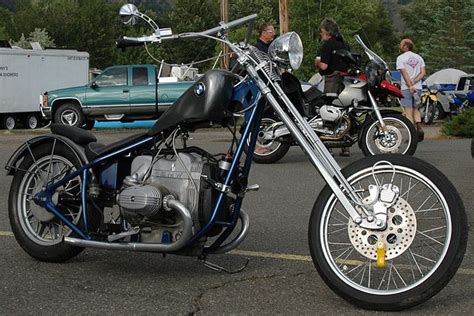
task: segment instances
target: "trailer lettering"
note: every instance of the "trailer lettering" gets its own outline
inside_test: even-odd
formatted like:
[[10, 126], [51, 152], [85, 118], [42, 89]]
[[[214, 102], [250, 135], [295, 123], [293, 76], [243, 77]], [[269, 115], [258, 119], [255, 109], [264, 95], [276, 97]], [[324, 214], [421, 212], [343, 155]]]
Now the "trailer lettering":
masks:
[[12, 72], [8, 73], [5, 72], [1, 73], [0, 74], [1, 75], [4, 77], [18, 77], [18, 72], [14, 73]]
[[8, 66], [0, 66], [0, 71], [8, 71]]
[[66, 58], [69, 60], [87, 60], [87, 57], [75, 56], [70, 56]]

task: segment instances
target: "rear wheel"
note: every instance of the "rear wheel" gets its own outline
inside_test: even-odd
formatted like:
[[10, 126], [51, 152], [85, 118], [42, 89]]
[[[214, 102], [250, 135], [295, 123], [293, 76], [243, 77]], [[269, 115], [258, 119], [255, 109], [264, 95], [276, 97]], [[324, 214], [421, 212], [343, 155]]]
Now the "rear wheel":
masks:
[[0, 127], [3, 129], [11, 130], [15, 128], [16, 126], [16, 118], [14, 115], [10, 114], [6, 114], [1, 118]]
[[435, 115], [435, 120], [441, 120], [445, 118], [446, 117], [446, 113], [443, 108], [442, 104], [438, 101], [436, 104]]
[[[63, 237], [72, 235], [72, 230], [50, 212], [36, 204], [33, 200], [34, 195], [41, 191], [43, 187], [52, 181], [60, 179], [70, 172], [77, 170], [82, 165], [72, 151], [62, 144], [38, 146], [32, 149], [31, 154], [26, 156], [14, 176], [9, 193], [9, 218], [13, 233], [20, 246], [30, 255], [38, 260], [52, 262], [63, 262], [75, 256], [81, 252], [82, 248], [68, 245], [63, 242]], [[75, 224], [82, 226], [81, 186], [82, 182], [79, 175], [57, 189], [52, 198], [53, 202], [66, 218]], [[93, 222], [91, 216], [88, 217]], [[93, 214], [93, 218], [97, 217]]]
[[40, 123], [39, 117], [37, 114], [31, 113], [26, 116], [24, 122], [26, 128], [29, 129], [35, 129], [39, 127]]
[[360, 135], [361, 139], [361, 148], [365, 156], [369, 156], [378, 154], [393, 153], [407, 155], [413, 155], [416, 151], [418, 135], [414, 126], [407, 118], [400, 114], [390, 113], [381, 115], [386, 126], [386, 130], [384, 131], [377, 120], [372, 120], [367, 123], [362, 130]]
[[[329, 287], [338, 294], [350, 302], [362, 308], [378, 310], [401, 310], [422, 303], [439, 292], [455, 274], [462, 261], [466, 249], [467, 239], [467, 220], [462, 200], [454, 187], [444, 175], [432, 166], [416, 158], [397, 155], [373, 156], [356, 162], [344, 168], [343, 172], [362, 199], [369, 197], [368, 186], [372, 184], [392, 184], [399, 188], [400, 194], [394, 205], [389, 208], [387, 214], [387, 226], [383, 229], [366, 229], [355, 223], [326, 184], [314, 205], [309, 226], [309, 240], [311, 255], [318, 272]], [[374, 164], [382, 159], [392, 164], [382, 164], [373, 169]], [[384, 265], [374, 264], [380, 256], [386, 261]], [[383, 242], [382, 251], [376, 245]]]

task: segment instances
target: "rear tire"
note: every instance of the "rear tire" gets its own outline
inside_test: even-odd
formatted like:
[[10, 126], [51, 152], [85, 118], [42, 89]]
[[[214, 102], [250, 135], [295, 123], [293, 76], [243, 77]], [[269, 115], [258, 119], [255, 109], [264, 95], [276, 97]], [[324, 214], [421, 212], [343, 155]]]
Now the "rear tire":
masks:
[[26, 128], [29, 129], [34, 129], [38, 128], [40, 124], [40, 120], [38, 115], [33, 113], [26, 115], [24, 122]]
[[440, 120], [444, 119], [447, 115], [443, 108], [442, 104], [438, 101], [436, 105], [438, 116], [434, 118], [436, 119], [434, 120]]
[[[73, 232], [51, 213], [36, 204], [31, 200], [32, 196], [41, 190], [47, 180], [53, 177], [61, 178], [61, 174], [70, 170], [77, 170], [81, 165], [74, 153], [63, 144], [57, 143], [52, 154], [54, 145], [50, 144], [34, 147], [31, 152], [35, 156], [27, 155], [14, 175], [9, 194], [9, 219], [15, 237], [20, 246], [31, 256], [41, 261], [52, 262], [63, 262], [74, 257], [81, 252], [84, 248], [64, 244], [63, 236], [74, 236]], [[76, 177], [57, 190], [53, 198], [57, 200], [56, 204], [65, 216], [80, 227], [83, 225], [82, 205], [77, 200], [81, 192], [81, 177]], [[90, 222], [96, 225], [97, 213], [88, 211]]]
[[[398, 155], [380, 155], [357, 161], [343, 169], [343, 173], [364, 198], [369, 194], [365, 191], [369, 183], [373, 183], [372, 167], [377, 161], [384, 160], [389, 161], [396, 170], [392, 179], [393, 170], [389, 165], [379, 166], [375, 173], [379, 181], [386, 183], [390, 182], [400, 187], [400, 196], [397, 203], [389, 209], [387, 227], [383, 230], [373, 230], [362, 228], [351, 220], [327, 184], [322, 190], [313, 207], [309, 227], [309, 244], [313, 262], [321, 277], [332, 290], [351, 303], [366, 309], [390, 311], [401, 310], [423, 303], [443, 289], [455, 274], [461, 263], [466, 249], [468, 235], [466, 215], [462, 201], [455, 188], [447, 178], [433, 166], [416, 158]], [[383, 239], [386, 246], [386, 266], [377, 267], [373, 258], [376, 244], [370, 242], [371, 238], [377, 240]], [[415, 184], [416, 190], [410, 192]]]
[[16, 116], [11, 114], [6, 114], [1, 117], [0, 126], [0, 128], [9, 130], [13, 130], [16, 126]]

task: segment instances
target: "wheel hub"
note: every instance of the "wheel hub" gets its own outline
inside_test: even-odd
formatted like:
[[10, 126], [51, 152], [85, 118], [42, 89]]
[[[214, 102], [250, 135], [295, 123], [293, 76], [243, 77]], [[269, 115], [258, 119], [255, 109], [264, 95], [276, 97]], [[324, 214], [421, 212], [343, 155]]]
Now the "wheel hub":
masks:
[[365, 257], [373, 260], [377, 260], [377, 241], [383, 241], [386, 249], [385, 256], [385, 260], [393, 259], [404, 253], [411, 245], [415, 237], [417, 229], [417, 225], [415, 212], [407, 202], [400, 197], [397, 202], [389, 210], [387, 218], [387, 225], [386, 229], [382, 231], [365, 229], [356, 224], [352, 219], [349, 219], [348, 232], [351, 243], [358, 252]]
[[389, 152], [397, 152], [401, 144], [402, 137], [401, 133], [398, 128], [394, 127], [395, 126], [386, 125], [386, 130], [380, 137], [376, 138], [375, 143], [380, 150], [380, 151], [388, 153]]
[[63, 113], [62, 117], [63, 119], [63, 123], [68, 124], [66, 125], [71, 125], [71, 126], [76, 124], [77, 118], [75, 113], [73, 112], [68, 111], [64, 113]]

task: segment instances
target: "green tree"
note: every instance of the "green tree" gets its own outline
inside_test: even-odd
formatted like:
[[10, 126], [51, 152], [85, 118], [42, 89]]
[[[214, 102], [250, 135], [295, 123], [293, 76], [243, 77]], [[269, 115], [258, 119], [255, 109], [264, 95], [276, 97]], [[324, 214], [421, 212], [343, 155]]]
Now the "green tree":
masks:
[[8, 40], [10, 38], [9, 33], [6, 27], [12, 23], [12, 13], [8, 9], [0, 7], [0, 39], [4, 39]]
[[469, 72], [474, 69], [474, 2], [470, 0], [436, 0], [430, 1], [428, 6], [426, 0], [412, 0], [414, 1], [402, 9], [401, 14], [407, 25], [407, 31], [405, 35], [413, 39], [416, 49], [424, 58], [429, 72], [434, 72], [443, 68], [451, 67], [461, 69]]

